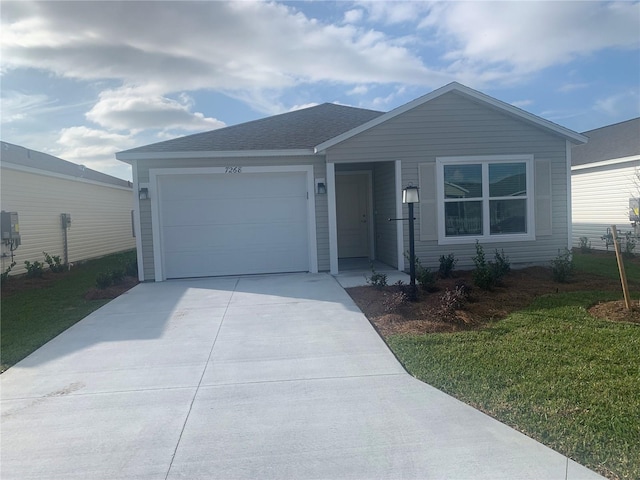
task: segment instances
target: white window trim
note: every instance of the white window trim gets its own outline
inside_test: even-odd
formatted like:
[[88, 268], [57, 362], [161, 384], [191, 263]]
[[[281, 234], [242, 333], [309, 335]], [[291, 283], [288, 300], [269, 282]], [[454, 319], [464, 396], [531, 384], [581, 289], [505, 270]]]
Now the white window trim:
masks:
[[[436, 157], [436, 186], [438, 233], [438, 245], [472, 244], [478, 241], [482, 243], [502, 243], [520, 241], [530, 241], [535, 240], [535, 203], [534, 180], [534, 156], [529, 154], [511, 155], [462, 156], [450, 157]], [[515, 234], [489, 235], [491, 234], [452, 237], [446, 237], [444, 205], [444, 166], [454, 164], [470, 164], [517, 163], [526, 163], [527, 200], [527, 233]], [[483, 191], [487, 192], [483, 197], [483, 231], [488, 232], [488, 226], [489, 218], [488, 213], [489, 205], [488, 200], [488, 191], [483, 179]]]

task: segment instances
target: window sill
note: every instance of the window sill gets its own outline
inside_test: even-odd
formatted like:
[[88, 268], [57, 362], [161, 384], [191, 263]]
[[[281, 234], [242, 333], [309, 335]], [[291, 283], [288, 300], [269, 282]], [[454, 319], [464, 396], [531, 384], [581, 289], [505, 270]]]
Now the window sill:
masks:
[[507, 234], [503, 235], [481, 236], [472, 236], [446, 237], [438, 239], [438, 245], [459, 245], [474, 244], [477, 240], [480, 244], [501, 243], [509, 243], [514, 242], [533, 241], [536, 239], [534, 234]]

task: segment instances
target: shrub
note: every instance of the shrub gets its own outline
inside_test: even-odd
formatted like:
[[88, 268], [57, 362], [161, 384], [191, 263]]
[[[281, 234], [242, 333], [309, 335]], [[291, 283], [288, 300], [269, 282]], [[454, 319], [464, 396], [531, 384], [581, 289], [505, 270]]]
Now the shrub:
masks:
[[64, 271], [65, 265], [61, 263], [61, 257], [56, 255], [52, 256], [45, 252], [43, 252], [44, 258], [45, 256], [45, 261], [49, 266], [50, 271], [54, 273], [60, 273]]
[[476, 256], [473, 257], [475, 268], [472, 273], [473, 283], [482, 290], [489, 290], [495, 285], [494, 276], [489, 264], [486, 261], [483, 247], [476, 240]]
[[409, 296], [405, 293], [404, 288], [406, 286], [402, 286], [397, 290], [390, 293], [384, 298], [383, 303], [384, 307], [387, 312], [394, 312], [409, 300]]
[[108, 274], [110, 275], [112, 284], [115, 285], [122, 283], [122, 282], [124, 278], [125, 274], [124, 270], [120, 269], [114, 269]]
[[12, 269], [16, 264], [14, 260], [5, 270], [4, 272], [0, 274], [0, 283], [3, 284], [9, 279], [9, 274]]
[[580, 240], [579, 248], [581, 252], [587, 254], [587, 253], [591, 253], [592, 249], [591, 243], [588, 238], [588, 237], [584, 236], [579, 238], [579, 242]]
[[[430, 268], [422, 266], [420, 259], [416, 256], [414, 259], [415, 273], [416, 277], [416, 281], [421, 287], [425, 291], [434, 291], [436, 287], [435, 288], [436, 278], [435, 274]], [[406, 259], [410, 262], [410, 256], [408, 252], [405, 252], [404, 255]]]
[[455, 312], [461, 309], [464, 305], [468, 297], [468, 294], [463, 285], [458, 285], [452, 290], [446, 289], [444, 293], [439, 298], [439, 303], [437, 309], [437, 314], [440, 319], [447, 322], [458, 322], [458, 317]]
[[381, 288], [387, 286], [387, 275], [385, 274], [376, 272], [372, 261], [370, 264], [370, 269], [372, 273], [370, 277], [365, 277], [368, 284], [377, 288]]
[[439, 267], [439, 275], [443, 278], [447, 278], [451, 276], [457, 262], [457, 260], [452, 252], [446, 256], [441, 255], [439, 259], [440, 264]]
[[27, 270], [27, 278], [39, 278], [43, 276], [44, 271], [43, 267], [45, 266], [41, 262], [35, 261], [32, 263], [28, 261], [24, 261], [25, 267]]
[[625, 249], [623, 253], [625, 256], [629, 257], [633, 257], [634, 253], [633, 252], [636, 246], [636, 239], [634, 234], [630, 231], [629, 231], [625, 233]]
[[101, 272], [97, 275], [96, 280], [96, 286], [100, 289], [105, 289], [112, 285], [112, 277], [110, 273], [105, 272]]
[[472, 273], [473, 280], [475, 285], [484, 290], [490, 290], [501, 282], [502, 278], [511, 270], [509, 258], [505, 254], [503, 249], [500, 253], [496, 248], [494, 262], [487, 262], [485, 256], [483, 247], [476, 240], [476, 254], [473, 258], [474, 263], [476, 268]]
[[499, 283], [504, 276], [509, 273], [511, 269], [509, 257], [505, 255], [504, 251], [502, 249], [500, 253], [496, 248], [495, 253], [495, 261], [492, 265], [492, 268], [496, 283]]
[[568, 282], [573, 272], [574, 267], [573, 263], [573, 259], [570, 251], [566, 249], [561, 254], [560, 249], [557, 257], [551, 261], [552, 275], [555, 282], [564, 283]]

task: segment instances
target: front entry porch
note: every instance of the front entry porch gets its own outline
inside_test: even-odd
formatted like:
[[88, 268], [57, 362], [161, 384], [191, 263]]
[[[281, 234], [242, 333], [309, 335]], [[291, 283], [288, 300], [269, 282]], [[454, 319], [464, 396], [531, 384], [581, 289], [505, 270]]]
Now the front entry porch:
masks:
[[404, 243], [402, 222], [388, 220], [402, 217], [401, 161], [382, 161], [376, 162], [342, 163], [327, 163], [327, 192], [329, 225], [330, 271], [332, 275], [337, 275], [349, 266], [348, 259], [363, 259], [365, 263], [361, 269], [370, 273], [369, 261], [378, 261], [387, 268], [404, 271], [403, 247]]

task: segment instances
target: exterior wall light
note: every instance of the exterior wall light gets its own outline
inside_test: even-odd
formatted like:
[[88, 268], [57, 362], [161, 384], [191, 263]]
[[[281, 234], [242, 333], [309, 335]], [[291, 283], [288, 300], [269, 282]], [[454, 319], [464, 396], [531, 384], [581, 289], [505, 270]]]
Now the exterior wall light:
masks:
[[144, 187], [143, 187], [139, 189], [139, 199], [141, 200], [145, 200], [149, 198], [149, 192], [148, 188]]
[[326, 184], [326, 182], [324, 178], [318, 178], [315, 180], [316, 188], [316, 194], [323, 195], [327, 193]]

